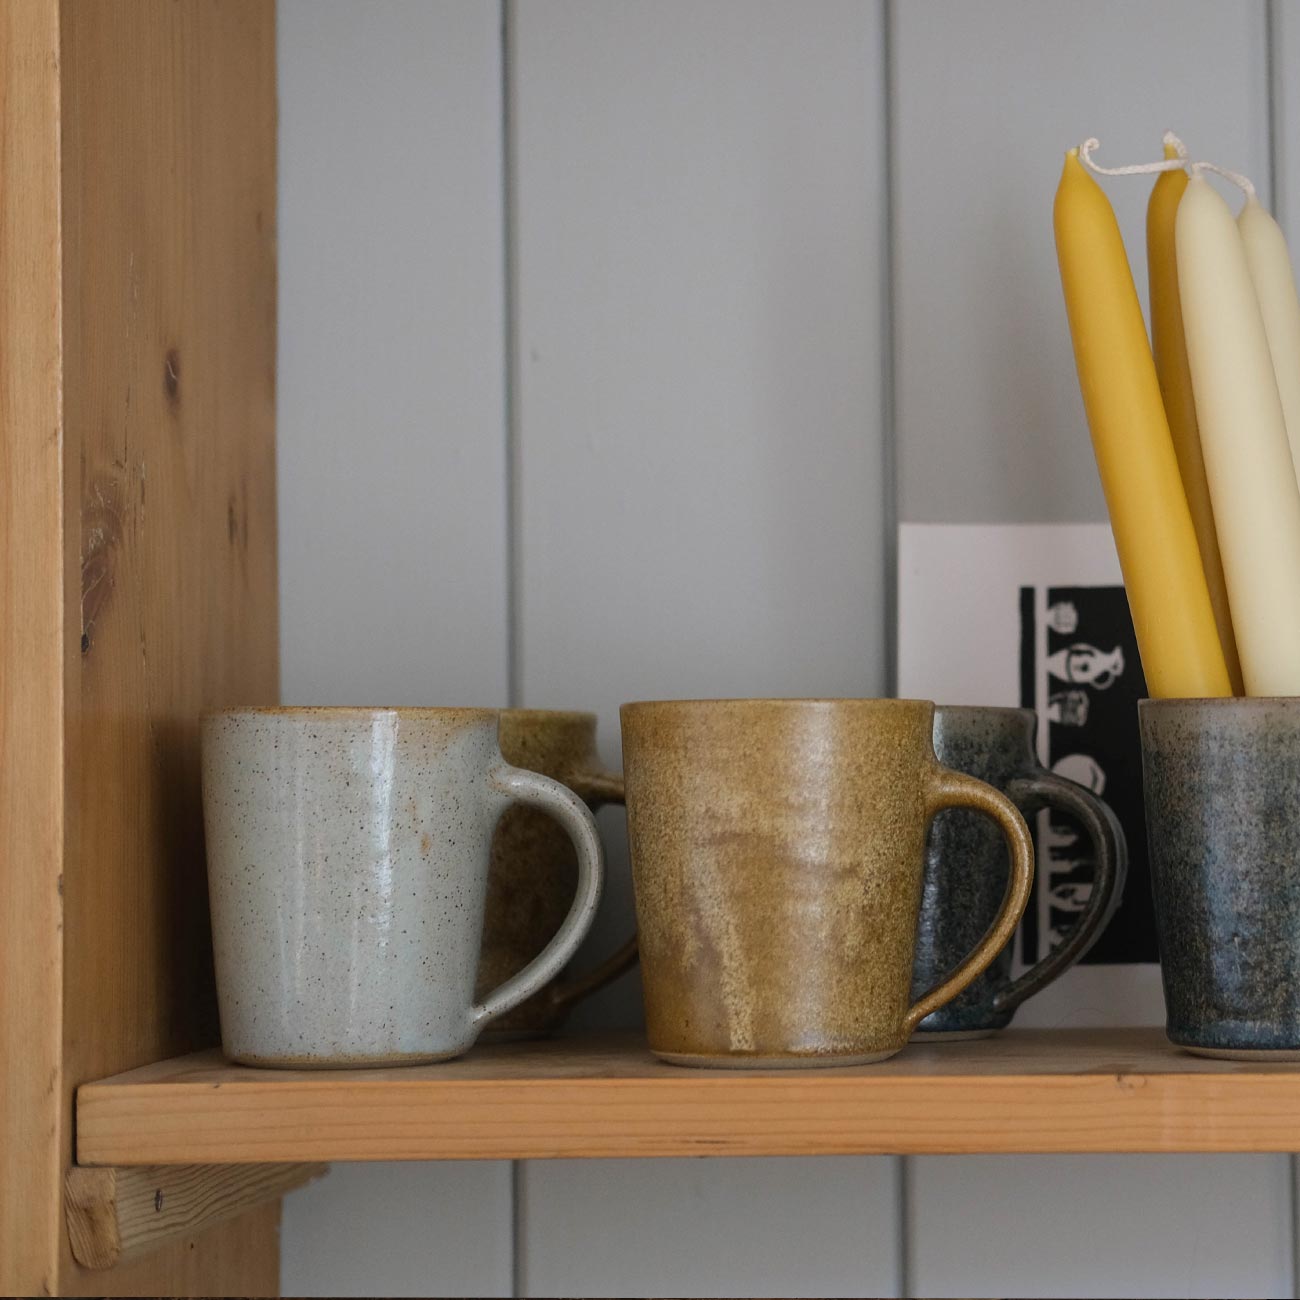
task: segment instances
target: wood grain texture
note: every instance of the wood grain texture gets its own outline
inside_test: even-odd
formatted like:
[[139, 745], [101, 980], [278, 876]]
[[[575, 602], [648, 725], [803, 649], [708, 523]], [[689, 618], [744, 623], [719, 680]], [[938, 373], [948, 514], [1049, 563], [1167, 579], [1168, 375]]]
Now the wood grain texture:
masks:
[[[63, 1087], [66, 1107], [79, 1081], [216, 1040], [199, 797], [197, 716], [207, 704], [274, 701], [278, 691], [274, 428], [276, 143], [274, 9], [269, 0], [109, 0], [61, 6], [63, 281], [65, 368], [64, 541], [65, 799]], [[60, 1282], [62, 1292], [185, 1294], [278, 1289], [275, 1205], [183, 1242], [110, 1273], [84, 1273], [64, 1246]]]
[[64, 1113], [60, 1092], [62, 795], [62, 552], [60, 484], [62, 443], [60, 304], [58, 8], [52, 0], [0, 5], [0, 377], [0, 913], [6, 931], [0, 954], [0, 1293], [47, 1293], [57, 1286], [59, 1217], [58, 1152]]
[[655, 1061], [636, 1035], [601, 1036], [545, 1044], [492, 1046], [454, 1063], [400, 1070], [316, 1072], [252, 1070], [227, 1064], [213, 1051], [156, 1064], [81, 1088], [77, 1102], [78, 1159], [86, 1164], [727, 1155], [1286, 1151], [1300, 1149], [1300, 1067], [1208, 1062], [1176, 1051], [1156, 1029], [1102, 1031], [1016, 1031], [980, 1042], [910, 1047], [892, 1060], [869, 1067], [754, 1072], [682, 1069]]
[[179, 1238], [188, 1238], [217, 1223], [236, 1218], [255, 1207], [279, 1200], [283, 1195], [327, 1173], [328, 1165], [215, 1165], [70, 1168], [65, 1179], [65, 1207], [68, 1233], [74, 1258], [87, 1269], [108, 1269], [135, 1255], [145, 1254]]

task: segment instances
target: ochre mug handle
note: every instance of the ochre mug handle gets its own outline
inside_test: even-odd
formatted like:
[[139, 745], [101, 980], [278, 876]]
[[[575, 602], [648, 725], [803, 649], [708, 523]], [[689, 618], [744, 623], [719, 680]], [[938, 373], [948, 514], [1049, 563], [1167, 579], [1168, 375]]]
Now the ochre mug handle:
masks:
[[[556, 1012], [565, 1012], [577, 1002], [601, 989], [635, 965], [639, 956], [638, 938], [635, 932], [628, 940], [590, 971], [570, 978], [561, 977], [550, 986], [549, 1001]], [[623, 777], [609, 773], [575, 773], [566, 775], [565, 783], [590, 805], [597, 808], [606, 804], [624, 805], [625, 794]]]
[[1009, 844], [1011, 867], [1008, 883], [997, 917], [980, 942], [950, 976], [915, 1002], [905, 1015], [904, 1034], [909, 1037], [924, 1018], [952, 1000], [986, 970], [1013, 937], [1029, 899], [1034, 869], [1033, 845], [1027, 824], [1013, 802], [1005, 795], [976, 778], [948, 769], [936, 762], [931, 766], [926, 782], [926, 825], [942, 809], [961, 807], [983, 813], [998, 822]]

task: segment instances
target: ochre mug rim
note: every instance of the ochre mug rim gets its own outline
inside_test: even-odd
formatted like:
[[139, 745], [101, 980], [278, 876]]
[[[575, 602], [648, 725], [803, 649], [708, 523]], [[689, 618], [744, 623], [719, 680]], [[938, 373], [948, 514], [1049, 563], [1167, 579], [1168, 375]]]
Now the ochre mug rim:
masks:
[[905, 709], [934, 708], [934, 701], [920, 698], [857, 697], [712, 697], [706, 698], [661, 699], [629, 701], [620, 705], [620, 711], [682, 710], [709, 707], [752, 708], [828, 709], [843, 708]]

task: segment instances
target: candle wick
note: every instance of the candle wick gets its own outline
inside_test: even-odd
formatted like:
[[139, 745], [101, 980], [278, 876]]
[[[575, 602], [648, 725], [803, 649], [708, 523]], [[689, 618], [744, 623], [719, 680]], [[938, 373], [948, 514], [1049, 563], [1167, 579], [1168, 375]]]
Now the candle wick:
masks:
[[1249, 179], [1243, 175], [1209, 162], [1195, 162], [1190, 165], [1194, 176], [1207, 170], [1223, 177], [1243, 191], [1249, 200], [1257, 200], [1257, 192], [1255, 187]]
[[1186, 164], [1182, 157], [1175, 159], [1163, 159], [1157, 162], [1110, 167], [1101, 166], [1092, 159], [1092, 153], [1101, 146], [1097, 138], [1089, 138], [1078, 147], [1078, 155], [1081, 161], [1095, 173], [1106, 176], [1121, 176], [1151, 174], [1184, 169]]
[[1167, 130], [1162, 137], [1162, 143], [1173, 148], [1176, 152], [1178, 159], [1185, 163], [1188, 158], [1188, 151], [1183, 141], [1171, 130]]

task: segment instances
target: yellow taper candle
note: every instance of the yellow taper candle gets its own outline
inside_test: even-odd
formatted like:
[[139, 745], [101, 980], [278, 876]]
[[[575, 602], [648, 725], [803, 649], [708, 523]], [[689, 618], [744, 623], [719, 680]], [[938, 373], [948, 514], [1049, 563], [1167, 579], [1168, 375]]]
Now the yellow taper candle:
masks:
[[[1181, 169], [1160, 174], [1149, 199], [1146, 227], [1152, 344], [1156, 369], [1177, 462], [1195, 533], [1220, 641], [1233, 691], [1238, 696], [1244, 691], [1196, 416], [1182, 323], [1175, 246], [1175, 220], [1178, 204], [1187, 185], [1187, 172]], [[1165, 157], [1170, 160], [1180, 156], [1174, 144], [1165, 144]]]
[[1144, 321], [1117, 222], [1108, 199], [1071, 150], [1067, 156], [1055, 200], [1054, 221], [1057, 252], [1080, 384], [1149, 692], [1155, 698], [1227, 696], [1231, 690], [1194, 531], [1175, 456]]
[[1253, 284], [1260, 305], [1294, 465], [1300, 465], [1300, 306], [1292, 265], [1285, 238], [1277, 222], [1262, 206], [1252, 191], [1237, 219]]
[[1205, 178], [1193, 173], [1177, 210], [1176, 249], [1184, 329], [1202, 448], [1246, 691], [1251, 695], [1300, 695], [1300, 497], [1262, 315], [1248, 266], [1244, 245], [1229, 206]]

